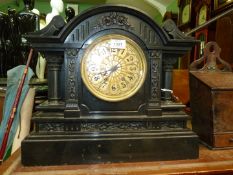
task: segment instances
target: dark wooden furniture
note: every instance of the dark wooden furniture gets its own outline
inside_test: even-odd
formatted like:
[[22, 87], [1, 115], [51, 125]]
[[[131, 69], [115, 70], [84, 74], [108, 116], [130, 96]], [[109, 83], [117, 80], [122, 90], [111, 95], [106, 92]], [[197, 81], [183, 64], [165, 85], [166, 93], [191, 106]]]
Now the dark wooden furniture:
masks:
[[173, 72], [173, 80], [172, 89], [175, 96], [184, 104], [188, 104], [189, 102], [189, 70], [187, 69], [174, 69]]
[[232, 53], [233, 47], [233, 13], [230, 14], [225, 16], [217, 20], [216, 27], [216, 31], [215, 38], [217, 43], [218, 43], [222, 50], [221, 53], [221, 58], [232, 65], [233, 67], [233, 51]]
[[233, 73], [213, 72], [205, 72], [192, 71], [190, 74], [190, 93], [192, 117], [192, 121], [193, 129], [198, 135], [203, 142], [213, 149], [228, 148], [233, 148], [233, 117], [232, 119], [233, 110], [232, 105], [233, 107]]
[[33, 175], [40, 174], [52, 175], [57, 174], [63, 174], [70, 175], [74, 174], [79, 175], [113, 175], [111, 174], [118, 175], [126, 174], [129, 175], [154, 175], [158, 174], [159, 175], [163, 174], [170, 175], [229, 175], [233, 174], [233, 150], [210, 150], [200, 144], [200, 155], [198, 159], [188, 160], [163, 161], [151, 162], [125, 163], [116, 163], [100, 164], [78, 165], [47, 166], [24, 167], [20, 162], [20, 150], [16, 153], [0, 166], [0, 174], [8, 173], [9, 174], [29, 174]]

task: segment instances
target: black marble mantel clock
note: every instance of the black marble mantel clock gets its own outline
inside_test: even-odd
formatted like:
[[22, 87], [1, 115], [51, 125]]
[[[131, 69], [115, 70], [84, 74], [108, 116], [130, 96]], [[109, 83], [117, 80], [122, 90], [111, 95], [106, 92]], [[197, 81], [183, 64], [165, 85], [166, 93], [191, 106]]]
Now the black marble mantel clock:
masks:
[[48, 26], [42, 30], [26, 36], [34, 49], [44, 54], [48, 65], [48, 101], [37, 107], [38, 112], [34, 114], [32, 121], [36, 129], [22, 142], [22, 163], [27, 166], [95, 163], [102, 162], [125, 162], [184, 159], [198, 158], [198, 137], [186, 126], [188, 117], [182, 110], [183, 105], [172, 101], [170, 92], [161, 93], [161, 89], [171, 89], [173, 64], [194, 45], [196, 41], [180, 32], [172, 21], [166, 21], [161, 29], [153, 20], [143, 13], [130, 7], [115, 5], [105, 5], [87, 11], [76, 17], [66, 24], [60, 16], [56, 16]]

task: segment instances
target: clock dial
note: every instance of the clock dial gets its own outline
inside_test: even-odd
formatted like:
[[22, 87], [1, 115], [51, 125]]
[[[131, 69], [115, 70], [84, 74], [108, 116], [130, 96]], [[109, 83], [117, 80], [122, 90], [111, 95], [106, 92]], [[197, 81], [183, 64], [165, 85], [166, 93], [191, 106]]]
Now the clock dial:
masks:
[[91, 93], [97, 97], [103, 100], [114, 102], [124, 100], [134, 95], [139, 89], [143, 84], [146, 76], [147, 68], [146, 59], [144, 54], [142, 50], [138, 44], [129, 38], [122, 35], [114, 34], [110, 34], [101, 37], [97, 39], [89, 45], [84, 54], [83, 58], [81, 62], [81, 73], [82, 79], [84, 83]]
[[200, 25], [206, 22], [207, 16], [207, 7], [208, 6], [204, 5], [200, 8], [198, 19], [198, 25]]
[[184, 6], [182, 13], [182, 23], [184, 24], [188, 22], [190, 17], [190, 5], [188, 4]]

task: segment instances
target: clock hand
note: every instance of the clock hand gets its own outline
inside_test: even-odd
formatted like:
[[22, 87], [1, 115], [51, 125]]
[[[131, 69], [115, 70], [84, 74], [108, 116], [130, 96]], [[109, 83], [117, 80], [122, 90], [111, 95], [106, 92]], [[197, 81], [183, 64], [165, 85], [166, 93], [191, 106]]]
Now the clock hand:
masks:
[[[101, 82], [99, 87], [98, 88], [99, 90], [101, 86], [107, 82], [113, 72], [115, 72], [119, 67], [118, 68], [119, 62], [118, 64], [113, 66], [109, 69], [105, 71], [104, 71], [104, 75], [102, 76], [106, 76], [102, 82]], [[108, 75], [107, 72], [110, 72]], [[103, 73], [103, 72], [99, 72], [102, 73]]]
[[116, 71], [118, 71], [116, 70], [120, 67], [118, 67], [119, 63], [115, 65], [109, 70], [110, 72], [110, 74]]
[[110, 69], [97, 73], [97, 75], [100, 74], [104, 76], [109, 72], [111, 72], [108, 74], [112, 74], [111, 73], [116, 71], [119, 67], [118, 68], [119, 62], [118, 64], [111, 67]]
[[109, 69], [98, 73], [96, 74], [98, 75], [100, 74], [104, 76], [110, 71], [111, 71], [112, 68]]

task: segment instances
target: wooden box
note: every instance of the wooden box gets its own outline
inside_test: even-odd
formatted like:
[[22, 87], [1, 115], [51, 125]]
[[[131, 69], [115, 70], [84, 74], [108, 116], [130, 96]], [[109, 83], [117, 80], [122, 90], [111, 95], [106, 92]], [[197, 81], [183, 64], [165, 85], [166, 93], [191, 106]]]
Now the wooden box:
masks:
[[233, 73], [207, 72], [190, 72], [190, 99], [192, 115], [192, 123], [193, 129], [198, 135], [201, 141], [209, 147], [213, 149], [228, 148], [233, 148]]

